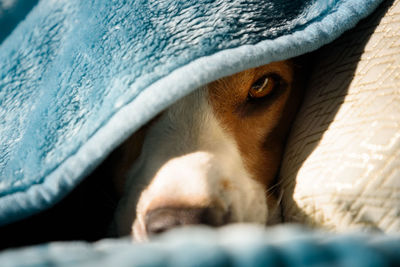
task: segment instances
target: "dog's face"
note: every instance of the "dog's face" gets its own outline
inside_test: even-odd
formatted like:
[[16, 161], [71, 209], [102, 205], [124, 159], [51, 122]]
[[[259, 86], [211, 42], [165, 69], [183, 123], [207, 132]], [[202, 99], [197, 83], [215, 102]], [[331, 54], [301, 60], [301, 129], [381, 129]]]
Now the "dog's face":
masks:
[[205, 224], [215, 226], [236, 222], [253, 222], [263, 224], [270, 222], [276, 210], [277, 202], [275, 195], [271, 191], [279, 165], [287, 132], [299, 101], [301, 88], [293, 61], [281, 61], [245, 71], [213, 82], [178, 101], [128, 140], [120, 148], [120, 157], [115, 175], [118, 182], [125, 181], [123, 194], [116, 216], [116, 223], [119, 235], [132, 234], [136, 240], [146, 240], [150, 236], [177, 226], [189, 224]]

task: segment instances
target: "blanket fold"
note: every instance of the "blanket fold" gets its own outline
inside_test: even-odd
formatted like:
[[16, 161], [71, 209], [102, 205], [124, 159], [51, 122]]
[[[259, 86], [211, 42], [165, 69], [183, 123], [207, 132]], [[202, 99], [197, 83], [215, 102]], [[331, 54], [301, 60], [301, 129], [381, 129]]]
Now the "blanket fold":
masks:
[[314, 232], [300, 227], [288, 226], [272, 228], [267, 231], [262, 228], [251, 226], [237, 225], [223, 228], [219, 231], [200, 227], [176, 230], [149, 244], [132, 244], [128, 239], [114, 240], [104, 240], [91, 244], [82, 242], [66, 243], [51, 243], [23, 249], [6, 251], [0, 254], [1, 265], [5, 267], [18, 266], [143, 266], [171, 266], [175, 267], [204, 266], [280, 266], [345, 266], [358, 267], [397, 266], [400, 261], [399, 249], [400, 243], [398, 238], [385, 236], [359, 234], [335, 236], [321, 232]]
[[[200, 86], [219, 78], [253, 67], [311, 52], [330, 42], [372, 12], [382, 0], [250, 0], [232, 1], [220, 0], [156, 1], [134, 0], [92, 1], [66, 0], [50, 1], [0, 0], [0, 157], [0, 226], [10, 224], [51, 207], [71, 191], [79, 183], [120, 143], [164, 108]], [[335, 235], [288, 225], [270, 229], [241, 225], [213, 229], [199, 227], [175, 230], [148, 244], [131, 244], [128, 239], [104, 240], [94, 243], [52, 243], [19, 249], [11, 249], [0, 253], [0, 266], [145, 266], [399, 266], [400, 237], [372, 234]]]
[[[171, 103], [200, 86], [219, 78], [245, 69], [296, 56], [316, 49], [336, 38], [372, 11], [379, 4], [380, 0], [307, 0], [285, 1], [276, 0], [216, 1], [203, 0], [199, 1], [93, 1], [63, 0], [57, 1], [41, 0], [1, 44], [0, 49], [0, 226], [26, 217], [52, 205], [64, 196], [89, 173], [119, 144], [134, 131]], [[2, 1], [3, 6], [14, 1]]]

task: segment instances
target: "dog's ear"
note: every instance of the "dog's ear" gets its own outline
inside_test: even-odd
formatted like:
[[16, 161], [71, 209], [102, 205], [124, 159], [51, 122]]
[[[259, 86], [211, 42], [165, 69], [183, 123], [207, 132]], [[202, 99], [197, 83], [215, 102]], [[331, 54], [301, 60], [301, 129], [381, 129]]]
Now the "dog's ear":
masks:
[[98, 169], [102, 174], [100, 175], [107, 175], [114, 185], [114, 189], [117, 195], [122, 196], [125, 190], [125, 186], [129, 171], [142, 152], [142, 148], [145, 138], [147, 132], [150, 127], [161, 117], [162, 113], [161, 112], [146, 124], [138, 130], [127, 139], [111, 153], [101, 165]]
[[316, 52], [309, 52], [311, 53], [304, 54], [300, 56], [293, 58], [292, 60], [295, 72], [297, 77], [296, 78], [303, 86], [302, 85], [303, 89], [307, 83], [313, 68], [314, 68], [314, 64], [317, 57], [317, 56]]
[[125, 187], [126, 182], [128, 173], [133, 164], [141, 154], [142, 147], [144, 140], [147, 127], [142, 127], [132, 135], [113, 151], [102, 164], [100, 168], [102, 175], [108, 176], [112, 181], [116, 194], [120, 196], [124, 193]]
[[317, 57], [317, 53], [315, 52], [311, 52], [292, 58], [292, 62], [293, 62], [295, 67], [298, 68], [305, 69], [309, 69], [313, 68], [315, 60]]
[[295, 89], [292, 93], [292, 97], [299, 99], [301, 103], [311, 74], [314, 67], [315, 60], [317, 56], [315, 52], [311, 52], [291, 59], [293, 66], [294, 75], [293, 80], [293, 88]]

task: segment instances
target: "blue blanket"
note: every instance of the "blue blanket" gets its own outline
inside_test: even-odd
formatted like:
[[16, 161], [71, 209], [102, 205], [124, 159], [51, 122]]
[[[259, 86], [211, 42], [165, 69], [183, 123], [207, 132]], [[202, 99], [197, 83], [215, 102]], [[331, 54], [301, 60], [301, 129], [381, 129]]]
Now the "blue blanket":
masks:
[[11, 21], [7, 27], [9, 32], [16, 19], [21, 19], [20, 23], [1, 43], [0, 52], [0, 226], [23, 218], [49, 207], [64, 196], [105, 158], [108, 153], [153, 116], [173, 102], [198, 87], [215, 79], [276, 60], [281, 60], [309, 52], [329, 42], [351, 27], [377, 7], [381, 0], [280, 0], [212, 1], [208, 0], [194, 1], [118, 1], [42, 0], [24, 18], [15, 7], [32, 6], [33, 1], [1, 0], [0, 22]]
[[273, 228], [267, 231], [261, 228], [238, 225], [222, 229], [218, 231], [207, 228], [180, 229], [170, 233], [149, 244], [131, 244], [128, 239], [112, 240], [105, 240], [92, 244], [82, 242], [64, 243], [50, 243], [28, 248], [6, 251], [0, 254], [0, 263], [1, 267], [22, 266], [108, 266], [112, 267], [145, 266], [159, 267], [163, 266], [180, 267], [204, 267], [231, 266], [256, 267], [269, 266], [273, 267], [318, 266], [379, 267], [399, 266], [400, 260], [400, 243], [399, 238], [360, 234], [344, 235], [330, 235], [325, 233], [312, 231], [292, 226]]
[[[228, 1], [220, 0], [172, 1], [116, 0], [112, 1], [48, 0], [34, 1], [0, 0], [0, 140], [0, 226], [20, 220], [48, 208], [64, 197], [83, 179], [121, 142], [168, 105], [202, 85], [224, 76], [274, 61], [286, 59], [312, 51], [333, 40], [375, 9], [382, 0], [256, 0]], [[271, 235], [262, 231], [250, 236], [251, 230], [239, 234], [248, 244], [237, 241], [227, 246], [230, 234], [218, 241], [218, 230], [206, 235], [198, 228], [190, 236], [201, 235], [197, 240], [187, 240], [179, 233], [155, 244], [130, 246], [126, 241], [107, 241], [92, 245], [81, 243], [44, 245], [27, 249], [6, 252], [0, 255], [0, 265], [39, 265], [50, 264], [69, 265], [98, 262], [103, 258], [108, 265], [122, 266], [127, 263], [156, 266], [166, 265], [175, 266], [244, 266], [271, 263], [298, 266], [313, 264], [345, 262], [349, 267], [358, 262], [362, 266], [387, 266], [399, 260], [396, 250], [400, 249], [399, 239], [383, 237], [381, 241], [374, 243], [371, 236], [360, 239], [343, 236], [326, 240], [326, 236], [287, 228], [286, 243], [270, 245]], [[175, 239], [186, 243], [170, 247]], [[291, 234], [305, 239], [290, 239]]]

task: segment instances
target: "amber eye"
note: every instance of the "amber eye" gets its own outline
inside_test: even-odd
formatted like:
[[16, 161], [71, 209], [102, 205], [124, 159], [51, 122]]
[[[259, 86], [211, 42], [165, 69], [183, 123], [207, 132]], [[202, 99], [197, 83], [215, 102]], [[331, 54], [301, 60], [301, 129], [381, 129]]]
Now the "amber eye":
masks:
[[266, 96], [270, 94], [276, 86], [277, 83], [275, 78], [271, 75], [265, 75], [259, 79], [255, 82], [252, 85], [248, 93], [250, 98], [261, 98]]

